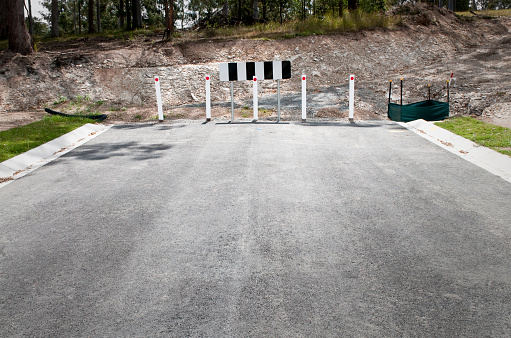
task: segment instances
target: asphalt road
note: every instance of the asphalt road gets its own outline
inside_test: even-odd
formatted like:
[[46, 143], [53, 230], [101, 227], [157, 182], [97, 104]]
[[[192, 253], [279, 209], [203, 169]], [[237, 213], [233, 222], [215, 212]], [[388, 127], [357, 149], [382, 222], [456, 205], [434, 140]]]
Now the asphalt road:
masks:
[[432, 144], [412, 132], [388, 121], [356, 124], [242, 124], [230, 125], [174, 124], [118, 126], [34, 172], [0, 189], [0, 336], [77, 337], [151, 336], [252, 337], [394, 337], [398, 336], [449, 337], [511, 336], [511, 184]]

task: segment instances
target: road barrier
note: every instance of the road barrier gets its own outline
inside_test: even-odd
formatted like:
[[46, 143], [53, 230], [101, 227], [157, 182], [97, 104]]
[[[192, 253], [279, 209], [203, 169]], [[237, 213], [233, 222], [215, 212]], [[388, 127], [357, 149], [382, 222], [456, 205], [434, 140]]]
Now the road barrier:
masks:
[[254, 95], [254, 121], [257, 121], [258, 117], [257, 106], [258, 101], [257, 94], [257, 80], [277, 80], [277, 109], [278, 113], [277, 122], [280, 122], [280, 79], [291, 79], [291, 65], [290, 61], [267, 61], [265, 62], [247, 62], [225, 63], [221, 63], [219, 67], [220, 75], [220, 81], [229, 81], [231, 85], [231, 122], [234, 122], [234, 90], [233, 85], [234, 81], [245, 81], [249, 80], [253, 81]]

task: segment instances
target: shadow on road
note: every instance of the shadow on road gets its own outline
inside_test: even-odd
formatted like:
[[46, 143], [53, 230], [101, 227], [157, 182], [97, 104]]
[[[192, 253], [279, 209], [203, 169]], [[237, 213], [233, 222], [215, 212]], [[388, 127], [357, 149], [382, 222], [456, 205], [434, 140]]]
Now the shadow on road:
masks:
[[111, 128], [115, 129], [130, 130], [148, 128], [153, 128], [157, 130], [165, 130], [181, 128], [185, 127], [187, 125], [181, 124], [171, 125], [164, 123], [127, 123], [129, 124], [116, 125]]
[[146, 143], [142, 144], [132, 141], [130, 142], [108, 143], [100, 143], [92, 145], [85, 145], [65, 155], [67, 157], [72, 157], [79, 160], [93, 161], [109, 159], [115, 157], [129, 157], [136, 161], [140, 161], [159, 158], [163, 155], [163, 152], [172, 148], [172, 145], [160, 143], [148, 144]]
[[380, 123], [376, 123], [356, 122], [358, 121], [352, 122], [335, 122], [321, 121], [315, 122], [317, 121], [312, 121], [310, 122], [305, 122], [301, 124], [304, 126], [309, 126], [313, 127], [322, 126], [327, 126], [348, 127], [373, 128], [381, 127], [385, 125], [385, 124]]

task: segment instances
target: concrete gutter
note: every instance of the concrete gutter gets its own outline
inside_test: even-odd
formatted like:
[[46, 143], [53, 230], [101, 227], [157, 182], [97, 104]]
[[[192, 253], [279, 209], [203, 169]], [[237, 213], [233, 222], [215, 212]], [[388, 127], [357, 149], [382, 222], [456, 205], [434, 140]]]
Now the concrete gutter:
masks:
[[493, 150], [477, 144], [467, 139], [435, 125], [434, 122], [429, 122], [421, 119], [406, 123], [400, 122], [399, 124], [425, 138], [443, 148], [480, 167], [498, 176], [511, 183], [511, 157], [499, 153]]
[[91, 124], [87, 124], [60, 137], [15, 157], [0, 163], [0, 188], [8, 184], [13, 180], [23, 176], [50, 162], [66, 153], [90, 140], [109, 129], [111, 126]]

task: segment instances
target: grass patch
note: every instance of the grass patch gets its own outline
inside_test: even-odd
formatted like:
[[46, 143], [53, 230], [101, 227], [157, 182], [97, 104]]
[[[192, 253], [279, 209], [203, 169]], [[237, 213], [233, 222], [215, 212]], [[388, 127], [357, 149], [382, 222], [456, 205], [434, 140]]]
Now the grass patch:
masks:
[[94, 123], [94, 120], [83, 118], [70, 118], [59, 116], [46, 116], [43, 120], [19, 127], [0, 132], [0, 163], [25, 152], [63, 135], [87, 123]]
[[511, 129], [494, 125], [469, 117], [456, 117], [443, 122], [437, 122], [436, 125], [441, 127], [481, 145], [492, 149], [506, 155], [511, 156]]

